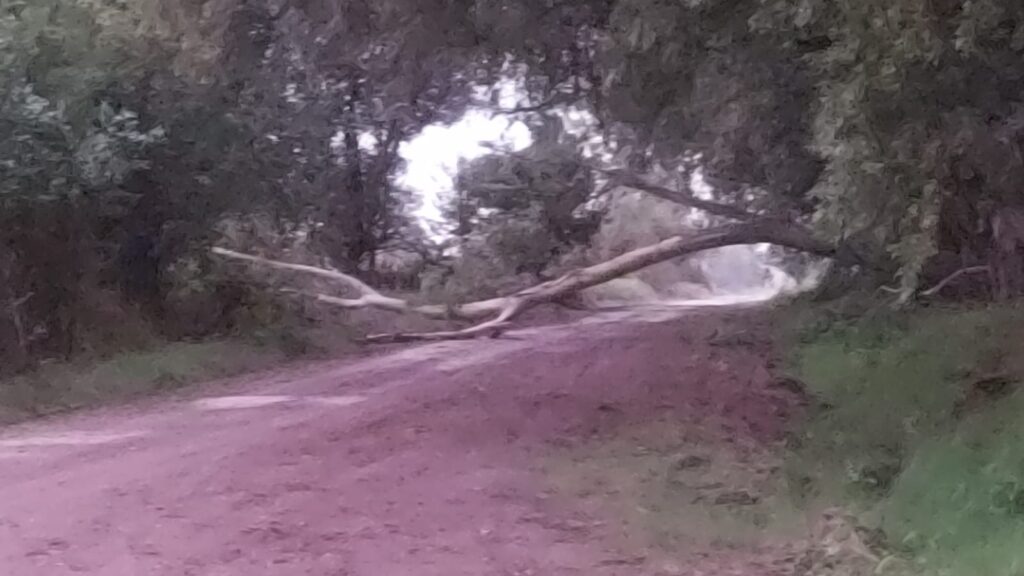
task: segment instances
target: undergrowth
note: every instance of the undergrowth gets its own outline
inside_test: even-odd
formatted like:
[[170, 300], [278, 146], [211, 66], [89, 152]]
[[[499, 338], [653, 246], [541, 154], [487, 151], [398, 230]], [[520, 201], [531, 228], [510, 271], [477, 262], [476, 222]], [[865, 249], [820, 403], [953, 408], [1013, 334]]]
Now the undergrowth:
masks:
[[[215, 379], [263, 370], [290, 360], [332, 358], [367, 352], [359, 340], [365, 333], [412, 332], [451, 328], [453, 324], [410, 315], [386, 315], [374, 310], [341, 311], [311, 306], [288, 308], [269, 306], [250, 306], [233, 329], [216, 338], [196, 341], [170, 341], [140, 328], [123, 337], [124, 328], [131, 315], [107, 313], [112, 319], [101, 326], [121, 339], [116, 345], [99, 346], [65, 360], [42, 361], [31, 370], [0, 377], [0, 426], [39, 416], [133, 399]], [[86, 340], [103, 341], [102, 334]]]
[[53, 361], [41, 364], [32, 370], [0, 380], [0, 426], [34, 417], [128, 400], [171, 391], [202, 382], [267, 369], [298, 358], [332, 357], [358, 351], [359, 347], [354, 341], [355, 330], [341, 323], [317, 324], [283, 323], [279, 322], [240, 332], [220, 339], [195, 342], [164, 342], [152, 340], [135, 349], [99, 356], [85, 356], [66, 361]]
[[[929, 573], [956, 576], [1016, 576], [1024, 573], [1024, 395], [1015, 385], [1024, 375], [1024, 308], [1017, 306], [972, 308], [937, 308], [898, 312], [882, 308], [859, 309], [856, 314], [814, 312], [803, 317], [793, 343], [793, 367], [817, 402], [810, 417], [794, 440], [786, 467], [791, 483], [805, 500], [841, 501], [862, 511], [885, 531], [891, 545], [917, 557]], [[997, 391], [984, 387], [985, 382], [1001, 382]]]
[[176, 389], [188, 384], [268, 368], [288, 357], [280, 348], [241, 341], [215, 341], [200, 343], [174, 343], [157, 346], [149, 350], [120, 353], [106, 359], [45, 364], [33, 371], [0, 382], [0, 424], [6, 424], [32, 417], [97, 405]]

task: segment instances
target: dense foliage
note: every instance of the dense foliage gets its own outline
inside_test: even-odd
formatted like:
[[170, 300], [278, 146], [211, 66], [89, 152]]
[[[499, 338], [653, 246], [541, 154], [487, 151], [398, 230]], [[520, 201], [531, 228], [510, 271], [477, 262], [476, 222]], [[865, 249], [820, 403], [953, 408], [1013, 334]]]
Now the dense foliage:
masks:
[[[901, 273], [906, 290], [914, 287], [925, 264], [939, 251], [954, 253], [963, 264], [985, 261], [990, 241], [982, 223], [993, 206], [1020, 203], [1022, 115], [1019, 87], [1024, 46], [1024, 7], [1009, 0], [685, 0], [474, 1], [348, 0], [1, 0], [0, 16], [0, 230], [0, 359], [17, 368], [40, 356], [74, 353], [120, 333], [91, 338], [111, 322], [112, 309], [129, 310], [173, 335], [198, 331], [178, 324], [173, 296], [197, 277], [210, 279], [202, 248], [226, 220], [259, 213], [273, 222], [282, 238], [297, 235], [338, 269], [381, 280], [379, 256], [399, 246], [428, 255], [427, 240], [408, 219], [412, 199], [394, 183], [402, 162], [398, 147], [428, 124], [453, 121], [470, 106], [497, 106], [483, 95], [500, 78], [514, 78], [523, 88], [521, 106], [512, 112], [543, 134], [566, 109], [592, 116], [604, 143], [634, 174], [700, 167], [722, 202], [760, 198], [757, 209], [807, 221], [829, 240], [851, 242]], [[601, 155], [562, 134], [516, 156], [494, 155], [465, 169], [453, 211], [458, 237], [486, 236], [495, 227], [513, 252], [530, 255], [515, 272], [536, 275], [594, 234]], [[223, 330], [244, 301], [236, 286], [208, 283], [198, 293], [220, 312], [197, 332]], [[541, 225], [542, 235], [516, 228], [518, 221]], [[514, 242], [535, 238], [527, 251]]]

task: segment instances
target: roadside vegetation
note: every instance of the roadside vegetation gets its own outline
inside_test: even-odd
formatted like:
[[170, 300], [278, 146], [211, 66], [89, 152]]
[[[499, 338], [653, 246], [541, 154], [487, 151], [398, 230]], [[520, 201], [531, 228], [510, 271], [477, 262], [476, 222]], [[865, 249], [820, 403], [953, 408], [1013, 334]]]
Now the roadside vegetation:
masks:
[[55, 413], [174, 391], [186, 385], [268, 368], [284, 361], [286, 357], [277, 347], [227, 340], [196, 343], [172, 343], [137, 352], [122, 352], [108, 359], [46, 364], [31, 372], [11, 377], [0, 383], [0, 425]]
[[1024, 307], [1018, 304], [999, 305], [943, 306], [900, 312], [883, 307], [844, 317], [839, 308], [809, 310], [797, 324], [790, 343], [791, 371], [800, 378], [813, 398], [811, 413], [793, 437], [786, 460], [786, 472], [794, 497], [803, 503], [840, 502], [854, 510], [873, 526], [882, 529], [891, 548], [916, 559], [928, 574], [1013, 576], [1024, 567], [1024, 421], [1020, 416], [1024, 407], [1024, 348]]

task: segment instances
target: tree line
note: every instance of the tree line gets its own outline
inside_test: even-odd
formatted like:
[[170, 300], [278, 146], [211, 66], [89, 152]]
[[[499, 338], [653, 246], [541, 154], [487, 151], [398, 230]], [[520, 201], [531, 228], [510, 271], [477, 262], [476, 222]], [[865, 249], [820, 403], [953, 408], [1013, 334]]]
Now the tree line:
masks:
[[[259, 297], [209, 255], [209, 246], [247, 233], [251, 249], [274, 243], [275, 257], [296, 256], [374, 286], [398, 284], [380, 260], [391, 250], [412, 252], [438, 270], [436, 284], [450, 292], [466, 253], [518, 255], [509, 268], [531, 282], [510, 287], [512, 292], [560, 278], [549, 265], [589, 242], [613, 188], [639, 189], [710, 213], [709, 226], [726, 225], [728, 242], [778, 241], [831, 256], [869, 272], [871, 284], [892, 283], [904, 300], [959, 269], [993, 269], [1004, 294], [1020, 290], [1017, 207], [1024, 168], [1019, 83], [1024, 36], [1024, 7], [1008, 0], [807, 0], [799, 3], [766, 0], [574, 0], [570, 1], [370, 0], [4, 0], [0, 5], [0, 122], [6, 130], [0, 149], [0, 352], [5, 370], [19, 370], [42, 358], [129, 345], [135, 319], [170, 337], [199, 337], [231, 329]], [[403, 163], [398, 148], [427, 125], [454, 121], [473, 106], [522, 119], [535, 133], [535, 146], [516, 155], [499, 151], [464, 168], [448, 213], [459, 250], [440, 249], [409, 216], [415, 199], [395, 183]], [[521, 103], [511, 109], [486, 100], [487, 88], [510, 78], [521, 86]], [[583, 137], [556, 128], [569, 111], [594, 119]], [[697, 169], [715, 189], [714, 199], [699, 198], [682, 182]], [[943, 289], [964, 295], [970, 273]]]

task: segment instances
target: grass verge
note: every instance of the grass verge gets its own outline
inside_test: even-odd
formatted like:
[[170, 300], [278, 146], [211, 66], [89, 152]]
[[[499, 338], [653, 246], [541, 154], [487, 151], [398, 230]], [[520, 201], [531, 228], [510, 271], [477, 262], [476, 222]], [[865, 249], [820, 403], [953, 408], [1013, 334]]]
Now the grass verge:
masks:
[[279, 348], [242, 341], [225, 340], [199, 343], [170, 343], [149, 350], [120, 353], [104, 360], [46, 364], [32, 372], [16, 376], [0, 383], [0, 424], [7, 424], [34, 417], [173, 390], [189, 384], [268, 368], [287, 359], [289, 354]]
[[875, 519], [893, 545], [914, 554], [929, 573], [953, 576], [1014, 576], [1024, 573], [1024, 397], [1016, 384], [1024, 380], [1024, 308], [1018, 305], [967, 309], [925, 309], [902, 313], [869, 313], [852, 320], [820, 322], [821, 314], [806, 316], [792, 343], [793, 368], [820, 403], [795, 441], [785, 467], [790, 481], [802, 498], [845, 502]]

